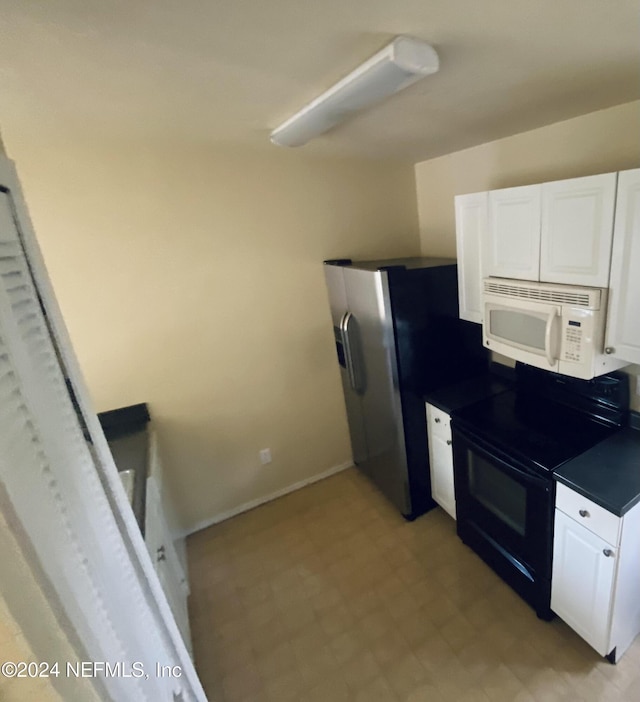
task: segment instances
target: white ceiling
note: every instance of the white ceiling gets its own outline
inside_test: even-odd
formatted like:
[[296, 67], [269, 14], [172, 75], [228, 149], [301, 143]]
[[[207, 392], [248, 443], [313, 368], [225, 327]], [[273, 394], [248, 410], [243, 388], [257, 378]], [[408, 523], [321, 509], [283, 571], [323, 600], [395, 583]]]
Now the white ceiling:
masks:
[[0, 124], [7, 137], [33, 129], [77, 129], [124, 139], [187, 140], [198, 143], [276, 147], [268, 144], [269, 131], [400, 33], [409, 34], [432, 43], [441, 57], [441, 70], [304, 147], [306, 151], [421, 160], [631, 100], [640, 98], [640, 0], [30, 0], [0, 0]]

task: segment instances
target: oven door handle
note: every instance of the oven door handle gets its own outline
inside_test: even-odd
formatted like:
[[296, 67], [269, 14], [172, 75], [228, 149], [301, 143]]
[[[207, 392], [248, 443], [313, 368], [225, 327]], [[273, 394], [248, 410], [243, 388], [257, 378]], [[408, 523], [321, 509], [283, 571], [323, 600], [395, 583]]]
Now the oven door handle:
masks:
[[503, 452], [493, 447], [489, 447], [484, 441], [467, 430], [453, 426], [454, 453], [454, 471], [455, 469], [455, 457], [456, 435], [458, 433], [467, 445], [467, 448], [482, 455], [486, 459], [499, 466], [503, 472], [512, 474], [520, 478], [520, 482], [548, 490], [551, 476], [549, 473], [549, 478], [545, 478], [535, 475], [528, 471], [520, 468], [512, 463], [513, 459], [509, 459]]
[[510, 472], [516, 474], [522, 478], [522, 480], [527, 482], [527, 484], [537, 486], [537, 487], [548, 488], [549, 482], [550, 480], [531, 475], [529, 472], [523, 470], [512, 464], [504, 464]]
[[545, 355], [550, 366], [554, 366], [557, 360], [557, 359], [553, 352], [551, 347], [553, 339], [552, 339], [554, 323], [558, 315], [558, 310], [555, 308], [550, 311], [545, 328]]

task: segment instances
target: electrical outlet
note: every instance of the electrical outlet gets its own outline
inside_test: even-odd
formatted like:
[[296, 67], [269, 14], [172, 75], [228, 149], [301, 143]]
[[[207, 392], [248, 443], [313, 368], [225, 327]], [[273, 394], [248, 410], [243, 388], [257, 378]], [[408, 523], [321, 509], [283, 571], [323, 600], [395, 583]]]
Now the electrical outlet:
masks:
[[270, 448], [266, 448], [259, 451], [259, 455], [260, 461], [262, 465], [266, 465], [272, 462], [272, 457]]

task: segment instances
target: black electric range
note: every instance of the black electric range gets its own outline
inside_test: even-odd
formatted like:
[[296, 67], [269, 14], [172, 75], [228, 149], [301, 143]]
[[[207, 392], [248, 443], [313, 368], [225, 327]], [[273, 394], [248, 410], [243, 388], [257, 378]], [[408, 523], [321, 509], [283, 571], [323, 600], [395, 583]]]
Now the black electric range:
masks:
[[619, 430], [626, 420], [629, 400], [628, 377], [619, 371], [588, 381], [573, 379], [517, 364], [515, 388], [486, 399], [453, 413], [452, 422], [457, 519], [457, 530], [460, 537], [535, 608], [541, 618], [551, 618], [550, 595], [555, 487], [553, 471]]

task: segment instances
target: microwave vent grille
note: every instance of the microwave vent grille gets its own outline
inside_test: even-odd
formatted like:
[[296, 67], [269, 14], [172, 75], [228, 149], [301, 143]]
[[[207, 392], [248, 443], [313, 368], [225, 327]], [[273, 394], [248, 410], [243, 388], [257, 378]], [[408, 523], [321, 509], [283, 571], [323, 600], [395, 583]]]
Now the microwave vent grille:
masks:
[[557, 287], [540, 286], [485, 280], [484, 287], [486, 293], [507, 297], [581, 307], [593, 309], [599, 307], [599, 290], [573, 289], [563, 290]]

